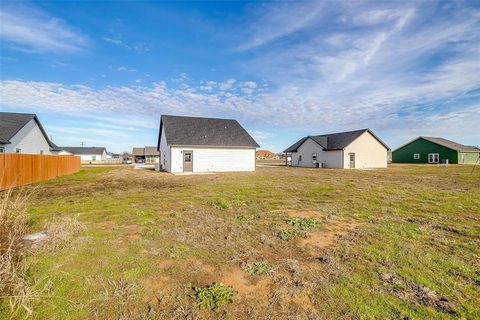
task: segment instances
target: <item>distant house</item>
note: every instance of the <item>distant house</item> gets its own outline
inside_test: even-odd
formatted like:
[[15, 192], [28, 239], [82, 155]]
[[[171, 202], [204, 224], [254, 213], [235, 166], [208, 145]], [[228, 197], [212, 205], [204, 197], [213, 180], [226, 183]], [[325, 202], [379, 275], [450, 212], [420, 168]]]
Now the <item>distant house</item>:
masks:
[[443, 138], [435, 137], [427, 137], [421, 136], [395, 149], [392, 154], [392, 159], [394, 163], [440, 163], [448, 161], [449, 163], [458, 164], [475, 164], [479, 158], [480, 154], [480, 149], [472, 146], [466, 146]]
[[277, 160], [281, 158], [276, 154], [268, 150], [257, 150], [256, 152], [256, 156], [257, 160]]
[[173, 173], [186, 172], [254, 171], [256, 162], [255, 155], [256, 148], [259, 146], [243, 127], [235, 120], [225, 119], [175, 116], [161, 115], [158, 143], [158, 148], [160, 152], [160, 169]]
[[137, 163], [156, 163], [158, 162], [160, 152], [158, 151], [156, 146], [148, 146], [144, 147], [134, 147], [132, 150], [132, 154], [134, 158], [134, 162]]
[[291, 157], [290, 161], [292, 166], [308, 167], [347, 168], [383, 168], [387, 167], [387, 153], [389, 149], [387, 145], [381, 140], [369, 129], [312, 136], [307, 136], [301, 139], [284, 151]]
[[49, 139], [37, 116], [34, 114], [16, 113], [0, 112], [0, 153], [12, 153], [35, 154], [57, 154], [59, 151], [58, 147]]
[[59, 147], [62, 151], [58, 154], [64, 154], [77, 155], [81, 157], [81, 161], [90, 163], [97, 162], [103, 162], [107, 160], [107, 152], [105, 147]]

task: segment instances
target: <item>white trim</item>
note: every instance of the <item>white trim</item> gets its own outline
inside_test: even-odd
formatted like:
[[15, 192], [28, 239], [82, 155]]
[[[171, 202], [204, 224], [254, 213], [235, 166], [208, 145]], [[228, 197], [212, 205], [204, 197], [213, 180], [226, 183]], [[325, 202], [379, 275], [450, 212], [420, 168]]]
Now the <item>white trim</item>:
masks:
[[[439, 153], [428, 153], [428, 163], [431, 163], [436, 164], [440, 162]], [[430, 161], [430, 156], [434, 156], [432, 158], [433, 161]], [[436, 156], [436, 162], [435, 159], [435, 154]]]

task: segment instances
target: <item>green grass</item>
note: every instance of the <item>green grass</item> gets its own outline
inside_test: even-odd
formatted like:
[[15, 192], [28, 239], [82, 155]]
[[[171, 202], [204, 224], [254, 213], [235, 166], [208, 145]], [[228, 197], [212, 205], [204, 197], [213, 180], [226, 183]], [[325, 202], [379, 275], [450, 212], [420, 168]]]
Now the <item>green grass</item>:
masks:
[[[32, 280], [39, 279], [49, 284], [43, 298], [36, 301], [32, 319], [153, 318], [240, 319], [263, 318], [287, 318], [294, 314], [299, 318], [348, 319], [480, 319], [480, 191], [480, 175], [470, 175], [471, 166], [451, 166], [447, 168], [432, 166], [394, 166], [386, 170], [370, 171], [302, 169], [298, 168], [260, 168], [254, 173], [229, 173], [212, 175], [178, 176], [154, 172], [107, 167], [83, 169], [77, 174], [43, 182], [29, 188], [36, 190], [28, 205], [32, 232], [42, 230], [46, 222], [61, 216], [75, 216], [85, 227], [67, 246], [58, 250], [33, 252], [27, 258], [32, 267], [28, 270]], [[300, 237], [322, 240], [324, 235], [335, 239], [320, 248], [310, 241], [284, 241]], [[304, 210], [320, 212], [322, 218], [299, 218]], [[8, 307], [4, 300], [0, 304], [0, 319], [7, 318]], [[348, 223], [355, 225], [353, 230], [343, 227]]]

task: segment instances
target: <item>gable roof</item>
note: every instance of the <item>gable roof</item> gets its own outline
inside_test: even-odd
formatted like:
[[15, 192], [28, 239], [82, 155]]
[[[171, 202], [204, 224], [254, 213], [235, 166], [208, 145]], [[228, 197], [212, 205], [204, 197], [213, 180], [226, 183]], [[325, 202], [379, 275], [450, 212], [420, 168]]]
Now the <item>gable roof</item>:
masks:
[[269, 150], [257, 150], [256, 152], [256, 156], [259, 157], [274, 157], [275, 155], [274, 153]]
[[43, 127], [35, 114], [18, 113], [0, 112], [0, 144], [9, 144], [12, 142], [10, 140], [26, 125], [33, 119], [37, 124], [43, 135], [50, 147], [50, 150], [55, 151], [59, 150], [57, 146], [52, 142], [50, 140]]
[[230, 119], [191, 117], [179, 116], [161, 115], [160, 128], [158, 143], [157, 147], [159, 148], [162, 131], [164, 129], [166, 141], [168, 145], [199, 146], [251, 147], [260, 147], [248, 133], [236, 120]]
[[403, 145], [394, 150], [395, 151], [419, 139], [423, 139], [431, 142], [448, 148], [454, 150], [458, 152], [480, 152], [480, 149], [477, 148], [472, 146], [467, 146], [450, 140], [439, 137], [432, 137], [420, 136]]
[[132, 155], [140, 156], [149, 155], [159, 155], [159, 151], [158, 151], [156, 146], [148, 146], [144, 147], [134, 147], [132, 150]]
[[102, 153], [107, 151], [105, 147], [58, 147], [61, 149], [76, 155], [88, 155], [92, 154], [99, 155], [104, 154]]
[[380, 139], [369, 129], [365, 129], [357, 130], [353, 131], [343, 132], [313, 136], [304, 137], [295, 143], [284, 151], [286, 153], [297, 152], [299, 147], [308, 139], [310, 138], [322, 147], [324, 151], [328, 151], [341, 150], [345, 148], [361, 135], [366, 132], [368, 132], [385, 147], [390, 150], [388, 146]]

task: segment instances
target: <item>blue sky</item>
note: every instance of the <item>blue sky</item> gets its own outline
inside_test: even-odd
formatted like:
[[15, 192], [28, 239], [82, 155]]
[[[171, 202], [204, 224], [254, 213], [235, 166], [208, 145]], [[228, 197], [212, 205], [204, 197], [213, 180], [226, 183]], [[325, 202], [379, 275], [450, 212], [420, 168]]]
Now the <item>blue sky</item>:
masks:
[[119, 152], [137, 146], [156, 144], [160, 114], [169, 114], [236, 118], [264, 148], [279, 152], [304, 135], [368, 128], [373, 129], [392, 149], [419, 135], [440, 136], [473, 146], [480, 143], [480, 1], [346, 1], [248, 2], [244, 1], [188, 2], [103, 1], [21, 2], [1, 1], [0, 9], [0, 111], [36, 112], [54, 141], [60, 146], [105, 146], [112, 151]]

